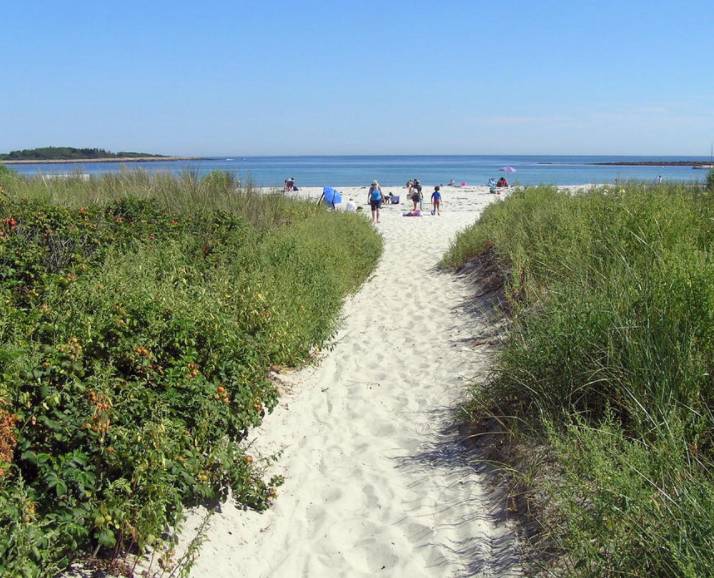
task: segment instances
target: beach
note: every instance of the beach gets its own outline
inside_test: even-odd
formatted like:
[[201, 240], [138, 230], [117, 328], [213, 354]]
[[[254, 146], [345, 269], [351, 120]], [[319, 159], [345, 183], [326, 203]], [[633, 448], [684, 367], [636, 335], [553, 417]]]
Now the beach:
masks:
[[[384, 255], [373, 277], [346, 303], [340, 329], [333, 341], [307, 368], [274, 374], [283, 393], [278, 406], [244, 441], [249, 453], [257, 460], [278, 456], [266, 474], [286, 477], [272, 507], [264, 513], [239, 510], [230, 500], [210, 519], [191, 576], [223, 577], [450, 576], [520, 575], [513, 529], [504, 520], [504, 500], [486, 485], [483, 473], [456, 430], [454, 410], [465, 397], [467, 385], [487, 371], [493, 347], [484, 336], [491, 327], [485, 312], [473, 311], [475, 288], [463, 278], [435, 269], [456, 232], [473, 222], [483, 208], [496, 199], [484, 186], [463, 190], [444, 186], [442, 216], [403, 217], [400, 205], [385, 206], [378, 227], [384, 238]], [[201, 507], [191, 512], [181, 540], [184, 549], [206, 514]], [[364, 207], [367, 188], [339, 188]], [[317, 200], [322, 189], [306, 188], [295, 194]], [[384, 193], [405, 194], [403, 187], [385, 187]], [[426, 201], [433, 189], [424, 187]]]

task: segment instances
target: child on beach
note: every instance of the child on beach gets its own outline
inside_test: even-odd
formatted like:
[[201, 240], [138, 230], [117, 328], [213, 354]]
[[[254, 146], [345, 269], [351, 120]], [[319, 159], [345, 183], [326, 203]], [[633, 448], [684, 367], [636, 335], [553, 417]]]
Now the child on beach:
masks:
[[433, 208], [432, 214], [440, 215], [440, 209], [441, 197], [440, 186], [434, 186], [434, 191], [431, 196], [431, 201]]
[[371, 208], [372, 220], [373, 223], [379, 223], [379, 212], [384, 198], [378, 182], [374, 180], [371, 185], [368, 194], [368, 202]]

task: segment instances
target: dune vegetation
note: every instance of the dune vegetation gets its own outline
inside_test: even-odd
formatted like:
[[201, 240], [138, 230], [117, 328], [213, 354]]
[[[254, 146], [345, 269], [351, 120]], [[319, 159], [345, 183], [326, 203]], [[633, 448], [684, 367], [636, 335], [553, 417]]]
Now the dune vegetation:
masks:
[[714, 576], [714, 482], [712, 466], [714, 445], [714, 184], [709, 187], [631, 184], [572, 195], [546, 187], [526, 189], [488, 207], [478, 222], [458, 236], [443, 262], [453, 268], [487, 259], [505, 282], [503, 302], [512, 319], [489, 379], [474, 386], [470, 411], [475, 421], [499, 425], [505, 449], [499, 456], [519, 493], [521, 512], [529, 515], [536, 560], [531, 571], [568, 576]]
[[260, 465], [240, 447], [239, 441], [276, 405], [277, 392], [269, 377], [270, 367], [302, 365], [332, 335], [344, 297], [355, 290], [373, 269], [381, 252], [381, 239], [362, 216], [330, 212], [313, 204], [237, 187], [230, 174], [214, 173], [204, 178], [127, 172], [86, 180], [23, 178], [0, 166], [0, 576], [52, 576], [75, 559], [95, 555], [104, 558], [159, 545], [190, 504], [217, 502], [231, 495], [241, 506], [260, 509], [270, 504], [280, 480], [264, 480]]

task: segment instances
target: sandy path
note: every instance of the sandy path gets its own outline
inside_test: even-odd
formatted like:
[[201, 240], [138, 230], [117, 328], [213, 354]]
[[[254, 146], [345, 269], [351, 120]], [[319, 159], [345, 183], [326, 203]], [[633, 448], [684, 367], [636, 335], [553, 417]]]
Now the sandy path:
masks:
[[[453, 433], [449, 433], [450, 410], [464, 395], [466, 384], [484, 368], [485, 356], [467, 342], [480, 331], [479, 321], [460, 307], [474, 292], [464, 281], [434, 269], [455, 233], [472, 222], [492, 197], [482, 190], [466, 192], [446, 189], [443, 196], [448, 203], [441, 217], [403, 218], [398, 207], [385, 209], [379, 229], [385, 238], [385, 253], [375, 274], [345, 306], [344, 319], [333, 348], [315, 365], [284, 377], [289, 391], [274, 412], [250, 435], [251, 452], [257, 455], [283, 454], [270, 471], [287, 477], [272, 508], [265, 513], [243, 512], [228, 504], [211, 519], [206, 539], [191, 574], [195, 577], [327, 577], [509, 575], [516, 572], [510, 531], [496, 523], [496, 514], [479, 473], [467, 461]], [[362, 204], [366, 189], [354, 189], [355, 199]]]

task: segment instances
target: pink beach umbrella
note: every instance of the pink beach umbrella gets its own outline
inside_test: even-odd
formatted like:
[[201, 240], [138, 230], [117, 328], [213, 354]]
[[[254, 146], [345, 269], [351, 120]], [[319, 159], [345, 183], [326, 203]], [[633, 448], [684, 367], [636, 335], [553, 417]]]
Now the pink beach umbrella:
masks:
[[515, 173], [516, 171], [516, 169], [514, 167], [510, 166], [506, 166], [499, 169], [501, 172], [508, 173]]

